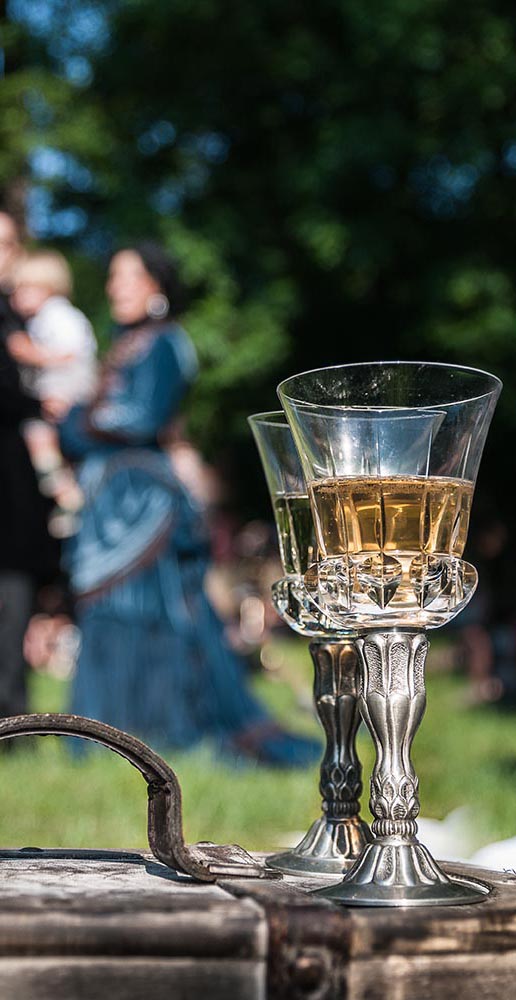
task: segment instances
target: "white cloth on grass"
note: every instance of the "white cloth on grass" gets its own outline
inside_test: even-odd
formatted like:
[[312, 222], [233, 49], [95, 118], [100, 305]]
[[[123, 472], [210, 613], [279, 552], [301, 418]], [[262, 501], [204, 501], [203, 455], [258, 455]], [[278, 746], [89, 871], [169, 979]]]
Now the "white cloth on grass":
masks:
[[496, 870], [514, 873], [516, 870], [516, 836], [508, 839], [491, 843], [484, 846], [475, 853], [470, 860], [472, 864]]

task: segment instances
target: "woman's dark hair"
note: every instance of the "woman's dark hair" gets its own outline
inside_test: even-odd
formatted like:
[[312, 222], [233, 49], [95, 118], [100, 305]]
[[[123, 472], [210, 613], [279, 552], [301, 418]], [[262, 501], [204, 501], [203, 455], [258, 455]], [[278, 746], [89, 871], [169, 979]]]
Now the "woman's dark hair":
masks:
[[158, 284], [162, 293], [166, 296], [170, 304], [169, 316], [173, 317], [178, 316], [185, 309], [186, 303], [185, 291], [179, 279], [177, 265], [160, 244], [145, 240], [126, 246], [120, 249], [134, 251], [141, 259], [146, 270]]

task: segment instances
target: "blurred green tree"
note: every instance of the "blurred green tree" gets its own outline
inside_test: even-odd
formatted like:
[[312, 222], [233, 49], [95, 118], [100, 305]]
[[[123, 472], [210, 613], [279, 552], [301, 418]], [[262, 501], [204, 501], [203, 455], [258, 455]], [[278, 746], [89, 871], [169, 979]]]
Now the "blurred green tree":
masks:
[[[192, 298], [187, 323], [199, 350], [203, 372], [190, 410], [196, 438], [208, 448], [227, 439], [249, 442], [243, 418], [249, 410], [275, 407], [274, 384], [285, 372], [332, 363], [401, 356], [473, 364], [502, 374], [507, 386], [491, 437], [482, 480], [505, 503], [511, 469], [504, 455], [508, 432], [515, 430], [516, 240], [516, 21], [507, 0], [475, 0], [465, 8], [439, 0], [279, 0], [130, 0], [48, 0], [44, 27], [39, 2], [12, 0], [11, 19], [24, 26], [23, 59], [6, 80], [0, 178], [31, 168], [31, 185], [55, 219], [68, 219], [68, 241], [81, 253], [101, 257], [115, 244], [144, 235], [160, 238], [175, 251]], [[43, 150], [61, 152], [66, 158], [45, 169]], [[14, 104], [24, 106], [22, 129], [14, 121]]]

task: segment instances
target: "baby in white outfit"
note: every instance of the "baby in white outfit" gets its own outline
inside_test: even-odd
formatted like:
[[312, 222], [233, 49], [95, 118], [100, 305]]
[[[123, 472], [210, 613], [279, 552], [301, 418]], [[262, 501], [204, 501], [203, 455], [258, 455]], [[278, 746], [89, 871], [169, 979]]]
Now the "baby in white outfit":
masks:
[[16, 285], [12, 300], [13, 309], [26, 321], [26, 333], [13, 333], [8, 341], [9, 350], [22, 367], [23, 381], [28, 391], [41, 401], [44, 410], [53, 417], [62, 416], [73, 404], [88, 402], [94, 393], [96, 368], [96, 342], [91, 325], [85, 315], [72, 305], [69, 299], [72, 288], [71, 273], [65, 258], [55, 251], [39, 251], [27, 256], [16, 273]]
[[[96, 379], [96, 343], [92, 327], [85, 315], [70, 303], [72, 279], [69, 267], [64, 257], [55, 251], [43, 250], [27, 255], [16, 272], [14, 292], [11, 299], [12, 307], [26, 322], [26, 332], [18, 331], [8, 336], [8, 349], [21, 368], [22, 381], [27, 391], [41, 402], [43, 416], [51, 420], [61, 419], [73, 405], [88, 402], [94, 394]], [[64, 484], [70, 494], [71, 473], [65, 467], [59, 449], [57, 432], [50, 422], [37, 420], [26, 423], [25, 437], [36, 472], [40, 475], [40, 489], [56, 498]]]

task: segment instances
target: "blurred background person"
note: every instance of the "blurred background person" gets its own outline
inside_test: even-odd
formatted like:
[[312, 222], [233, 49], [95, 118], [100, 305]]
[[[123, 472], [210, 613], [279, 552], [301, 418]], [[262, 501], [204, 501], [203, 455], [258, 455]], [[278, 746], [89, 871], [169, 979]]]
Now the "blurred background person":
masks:
[[180, 292], [173, 264], [158, 245], [143, 243], [114, 254], [106, 287], [112, 315], [118, 325], [92, 407], [75, 407], [61, 426], [62, 448], [68, 456], [80, 461], [79, 480], [85, 499], [80, 529], [69, 549], [68, 562], [82, 640], [73, 696], [73, 711], [137, 733], [157, 747], [188, 747], [206, 738], [227, 754], [248, 756], [275, 766], [303, 765], [316, 760], [321, 752], [317, 742], [283, 732], [245, 686], [245, 664], [226, 646], [223, 627], [206, 596], [203, 584], [210, 554], [202, 505], [176, 472], [160, 441], [160, 433], [168, 429], [197, 373], [196, 356], [191, 341], [175, 319], [180, 309]]
[[175, 473], [202, 510], [204, 523], [209, 536], [210, 564], [204, 579], [205, 590], [214, 609], [224, 624], [226, 638], [233, 649], [245, 656], [248, 668], [252, 670], [263, 666], [261, 651], [273, 632], [291, 635], [275, 611], [270, 598], [271, 586], [282, 574], [275, 527], [267, 521], [256, 520], [243, 523], [236, 515], [230, 484], [232, 477], [207, 461], [200, 451], [189, 439], [185, 431], [184, 420], [175, 420], [160, 436], [160, 442], [169, 456]]
[[50, 421], [63, 417], [74, 404], [90, 401], [94, 392], [96, 367], [96, 342], [92, 327], [85, 315], [71, 304], [72, 276], [68, 263], [62, 254], [52, 250], [38, 250], [25, 256], [15, 273], [15, 285], [10, 304], [26, 324], [26, 332], [14, 331], [8, 338], [8, 350], [21, 367], [22, 381], [29, 394], [39, 401], [46, 420], [28, 421], [24, 428], [24, 434], [42, 492], [57, 501], [58, 508], [51, 516], [50, 529], [59, 537], [65, 536], [73, 525], [73, 514], [82, 501], [70, 471], [63, 462], [56, 430]]
[[20, 327], [20, 319], [14, 313], [8, 301], [14, 268], [22, 252], [19, 234], [14, 218], [0, 211], [0, 372], [0, 683], [0, 716], [26, 712], [26, 666], [23, 653], [23, 638], [31, 615], [38, 586], [52, 580], [58, 573], [58, 551], [47, 530], [47, 505], [38, 490], [36, 478], [20, 428], [25, 420], [39, 416], [39, 404], [23, 392], [16, 364], [6, 350], [6, 337]]
[[13, 290], [15, 271], [22, 258], [23, 252], [19, 229], [16, 220], [7, 212], [0, 209], [0, 336], [3, 340], [14, 331], [20, 329], [22, 325], [20, 317], [15, 314], [10, 302], [10, 296]]

